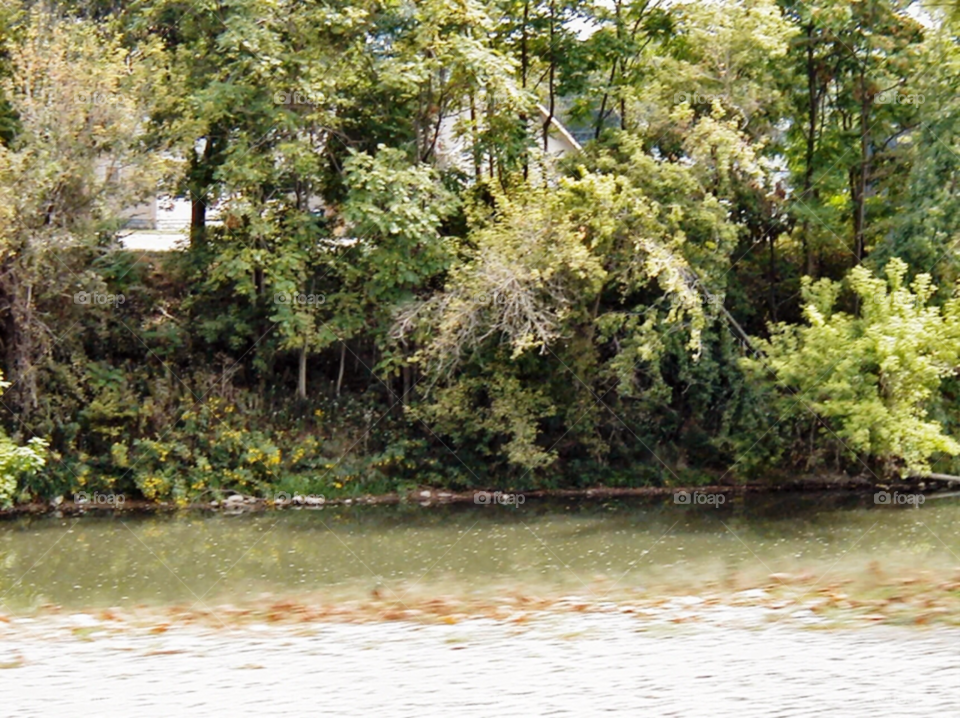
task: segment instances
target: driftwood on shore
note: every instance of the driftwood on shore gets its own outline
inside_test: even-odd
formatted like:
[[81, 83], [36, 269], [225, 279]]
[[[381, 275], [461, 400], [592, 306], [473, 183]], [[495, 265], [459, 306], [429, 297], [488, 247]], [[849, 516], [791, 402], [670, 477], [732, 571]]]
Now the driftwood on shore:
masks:
[[930, 473], [919, 476], [909, 478], [919, 480], [935, 480], [944, 481], [952, 483], [960, 483], [960, 476], [938, 473]]

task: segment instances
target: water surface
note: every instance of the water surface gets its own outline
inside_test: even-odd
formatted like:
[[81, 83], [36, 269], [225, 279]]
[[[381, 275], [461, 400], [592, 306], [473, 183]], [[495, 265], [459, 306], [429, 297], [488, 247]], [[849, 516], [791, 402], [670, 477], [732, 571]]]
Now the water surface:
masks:
[[0, 522], [0, 610], [24, 610], [50, 602], [67, 608], [180, 604], [188, 606], [254, 600], [261, 596], [320, 592], [335, 597], [442, 595], [494, 596], [507, 590], [535, 595], [579, 594], [603, 599], [629, 593], [682, 592], [763, 584], [772, 573], [809, 573], [821, 584], [878, 574], [902, 576], [923, 572], [946, 577], [960, 572], [960, 498], [929, 500], [921, 508], [876, 506], [870, 496], [827, 494], [778, 494], [734, 497], [721, 507], [676, 505], [671, 498], [639, 501], [529, 501], [519, 506], [359, 506], [259, 512], [236, 515], [194, 512], [165, 515], [89, 515], [75, 518], [25, 517]]

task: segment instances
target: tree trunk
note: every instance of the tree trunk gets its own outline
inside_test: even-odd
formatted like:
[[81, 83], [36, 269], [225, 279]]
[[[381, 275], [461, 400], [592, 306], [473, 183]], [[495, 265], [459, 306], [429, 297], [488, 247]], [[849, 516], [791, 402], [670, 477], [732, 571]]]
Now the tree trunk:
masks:
[[[529, 12], [529, 0], [524, 2], [523, 15], [523, 19], [521, 33], [521, 88], [525, 90], [527, 86], [528, 61], [528, 34]], [[526, 151], [524, 152], [523, 165], [523, 179], [526, 181], [529, 177], [529, 162]], [[526, 113], [521, 113], [520, 119], [525, 131], [528, 129], [528, 118]]]
[[215, 163], [219, 160], [220, 144], [215, 132], [211, 131], [205, 139], [205, 145], [202, 155], [193, 152], [190, 187], [191, 217], [190, 242], [192, 246], [198, 246], [204, 242], [206, 236], [205, 232], [208, 196], [208, 192], [213, 183], [215, 174]]
[[854, 249], [856, 264], [860, 264], [864, 258], [865, 254], [866, 198], [868, 180], [870, 173], [870, 142], [869, 109], [872, 99], [866, 95], [866, 80], [861, 69], [860, 83], [861, 91], [860, 116], [860, 148], [861, 152], [854, 203], [855, 214], [854, 219]]
[[[595, 128], [594, 139], [599, 139], [601, 134], [606, 113], [606, 108], [610, 90], [616, 77], [618, 56], [614, 56], [611, 65], [611, 69], [606, 89], [602, 98]], [[617, 39], [620, 40], [621, 34], [620, 14], [621, 2], [618, 0], [615, 3], [615, 13], [617, 20]]]
[[336, 397], [339, 398], [341, 394], [341, 390], [344, 373], [345, 363], [346, 346], [345, 342], [341, 339], [341, 347], [339, 367], [338, 376], [336, 384]]
[[[809, 206], [805, 207], [806, 213], [810, 211], [809, 205], [813, 198], [813, 173], [816, 144], [816, 132], [818, 117], [819, 94], [814, 56], [813, 40], [814, 26], [811, 24], [806, 27], [807, 52], [808, 122], [808, 128], [806, 140], [806, 161], [802, 193], [803, 201]], [[801, 227], [801, 238], [805, 275], [814, 277], [813, 257], [808, 238], [810, 227], [809, 219], [805, 219]]]
[[[312, 329], [309, 335], [304, 338], [304, 342], [301, 351], [299, 360], [298, 381], [298, 394], [301, 399], [305, 400], [307, 397], [307, 365]], [[307, 294], [312, 296], [315, 289], [315, 279], [311, 277], [307, 286]]]
[[298, 398], [305, 401], [307, 397], [307, 347], [305, 342], [300, 351], [298, 373]]
[[771, 318], [771, 322], [777, 322], [777, 305], [776, 282], [776, 264], [775, 241], [775, 233], [771, 231], [768, 232], [769, 248], [769, 298]]
[[206, 215], [206, 205], [204, 201], [196, 192], [191, 192], [191, 218], [190, 241], [192, 246], [198, 246], [203, 243], [205, 237]]
[[477, 122], [477, 117], [475, 97], [471, 92], [470, 100], [471, 136], [473, 145], [472, 149], [475, 177], [475, 182], [479, 182], [481, 177], [481, 165], [482, 159], [478, 136], [479, 134]]
[[548, 77], [548, 115], [544, 123], [543, 148], [545, 154], [548, 150], [549, 130], [554, 117], [555, 107], [555, 72], [556, 68], [555, 47], [555, 3], [551, 0], [550, 7], [550, 28], [549, 32], [550, 42], [550, 61]]
[[528, 62], [528, 34], [529, 12], [529, 0], [524, 2], [523, 13], [523, 22], [521, 32], [521, 87], [526, 90], [527, 84]]

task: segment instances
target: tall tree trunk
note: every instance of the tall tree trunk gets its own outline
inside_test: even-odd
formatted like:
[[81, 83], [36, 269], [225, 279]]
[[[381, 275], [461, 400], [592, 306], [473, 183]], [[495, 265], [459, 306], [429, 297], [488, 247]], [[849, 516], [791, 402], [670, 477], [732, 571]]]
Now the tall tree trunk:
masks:
[[346, 344], [344, 340], [341, 340], [341, 347], [339, 367], [338, 376], [336, 384], [336, 397], [339, 398], [341, 394], [341, 390], [344, 374], [345, 364]]
[[866, 205], [868, 180], [871, 172], [871, 158], [869, 114], [871, 99], [866, 93], [866, 82], [864, 73], [861, 68], [860, 79], [861, 96], [859, 124], [860, 136], [860, 160], [856, 178], [857, 180], [856, 192], [854, 198], [854, 249], [856, 264], [860, 264], [865, 257]]
[[298, 373], [298, 398], [302, 400], [307, 400], [307, 346], [305, 341], [300, 350]]
[[768, 277], [770, 313], [772, 322], [776, 323], [778, 321], [777, 317], [776, 270], [776, 258], [775, 241], [776, 233], [768, 230], [767, 234], [769, 242], [769, 277]]
[[523, 10], [523, 18], [521, 32], [521, 87], [526, 90], [527, 84], [528, 62], [528, 35], [529, 13], [529, 0], [525, 0]]
[[475, 177], [475, 182], [479, 182], [481, 175], [481, 166], [482, 158], [479, 142], [475, 96], [471, 91], [470, 98], [471, 136], [473, 145], [472, 149]]
[[[521, 87], [525, 90], [527, 86], [528, 61], [528, 34], [529, 12], [529, 0], [524, 1], [523, 16], [523, 21], [521, 33]], [[523, 177], [525, 181], [529, 178], [529, 160], [525, 151], [523, 161]], [[520, 118], [525, 131], [527, 130], [527, 126], [528, 119], [526, 113], [521, 113]]]
[[[811, 24], [806, 26], [807, 50], [807, 63], [806, 67], [808, 96], [808, 123], [806, 145], [805, 169], [802, 192], [803, 201], [809, 206], [804, 208], [807, 214], [810, 210], [809, 205], [813, 199], [813, 177], [819, 102], [819, 93], [814, 56], [813, 36], [815, 27]], [[804, 275], [814, 277], [813, 256], [809, 242], [810, 220], [805, 218], [801, 227], [801, 238], [804, 268]]]
[[192, 246], [198, 246], [204, 242], [205, 238], [206, 216], [206, 204], [198, 192], [191, 192], [191, 218], [190, 241]]
[[190, 184], [191, 217], [190, 240], [192, 246], [198, 246], [205, 241], [206, 218], [209, 198], [208, 193], [215, 179], [216, 164], [219, 160], [221, 142], [216, 130], [211, 130], [205, 139], [205, 145], [202, 154], [193, 153]]
[[[307, 400], [307, 373], [309, 342], [310, 333], [305, 337], [300, 351], [298, 371], [298, 397], [302, 400]], [[309, 209], [309, 199], [312, 189], [310, 182], [302, 182], [298, 176], [295, 181], [296, 193], [296, 210], [301, 217]], [[307, 292], [308, 296], [312, 296], [315, 286], [314, 278], [310, 277]]]
[[553, 121], [555, 109], [555, 72], [556, 68], [555, 45], [555, 1], [551, 0], [550, 7], [550, 28], [549, 32], [550, 42], [550, 54], [548, 78], [548, 115], [544, 123], [543, 136], [543, 148], [545, 154], [548, 149], [549, 133], [550, 127]]
[[[599, 139], [601, 134], [607, 110], [606, 109], [610, 91], [616, 78], [617, 72], [618, 55], [615, 55], [611, 63], [611, 68], [606, 89], [603, 96], [597, 118], [594, 135], [594, 139]], [[620, 20], [621, 0], [615, 0], [615, 16], [617, 19], [617, 39], [620, 40], [621, 36], [621, 24]]]
[[[597, 118], [594, 135], [595, 140], [600, 138], [607, 112], [606, 108], [609, 97], [609, 90], [604, 92]], [[616, 77], [617, 69], [617, 59], [615, 58], [612, 63], [610, 74], [608, 80], [608, 88], [611, 87]]]

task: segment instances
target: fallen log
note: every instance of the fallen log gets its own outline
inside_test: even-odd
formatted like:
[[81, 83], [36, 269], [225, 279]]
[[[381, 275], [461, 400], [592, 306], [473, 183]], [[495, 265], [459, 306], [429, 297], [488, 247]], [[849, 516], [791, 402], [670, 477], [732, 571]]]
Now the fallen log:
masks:
[[953, 483], [960, 483], [960, 476], [938, 473], [930, 473], [922, 475], [909, 477], [912, 479], [919, 480], [936, 480], [945, 481]]

